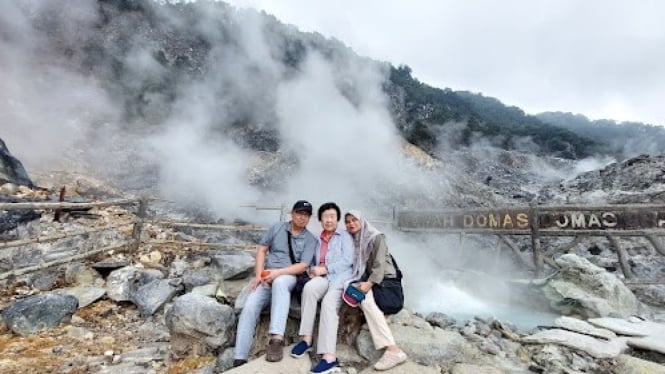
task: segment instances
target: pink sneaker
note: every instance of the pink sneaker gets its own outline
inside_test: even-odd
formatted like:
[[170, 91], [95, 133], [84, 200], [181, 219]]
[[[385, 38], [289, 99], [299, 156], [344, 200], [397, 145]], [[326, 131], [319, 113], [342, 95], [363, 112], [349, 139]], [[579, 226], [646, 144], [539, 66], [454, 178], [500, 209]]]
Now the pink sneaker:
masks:
[[406, 353], [401, 350], [397, 353], [393, 353], [385, 351], [381, 358], [374, 364], [374, 369], [378, 371], [382, 371], [390, 369], [407, 361], [407, 357]]

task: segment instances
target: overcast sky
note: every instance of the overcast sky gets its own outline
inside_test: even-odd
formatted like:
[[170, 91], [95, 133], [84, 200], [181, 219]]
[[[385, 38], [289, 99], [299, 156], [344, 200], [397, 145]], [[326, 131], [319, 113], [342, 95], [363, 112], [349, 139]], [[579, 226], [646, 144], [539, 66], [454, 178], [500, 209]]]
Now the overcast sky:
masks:
[[234, 6], [250, 6], [274, 15], [283, 22], [293, 24], [303, 31], [317, 31], [325, 36], [337, 38], [362, 55], [411, 67], [416, 78], [433, 86], [472, 91], [497, 98], [507, 105], [516, 105], [531, 114], [546, 111], [563, 111], [583, 114], [592, 119], [607, 118], [665, 125], [665, 28], [665, 2], [654, 0], [629, 1], [605, 0], [502, 0], [453, 1], [449, 0], [363, 0], [312, 1], [300, 0], [229, 0]]

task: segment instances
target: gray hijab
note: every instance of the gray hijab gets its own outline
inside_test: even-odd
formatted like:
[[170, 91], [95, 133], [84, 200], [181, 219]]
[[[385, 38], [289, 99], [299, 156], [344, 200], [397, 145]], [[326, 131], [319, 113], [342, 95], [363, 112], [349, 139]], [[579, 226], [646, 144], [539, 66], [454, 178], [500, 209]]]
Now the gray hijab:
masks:
[[377, 229], [363, 217], [361, 212], [357, 210], [351, 210], [345, 215], [352, 215], [361, 222], [361, 230], [357, 233], [353, 235], [356, 258], [354, 265], [352, 279], [360, 279], [365, 272], [368, 260], [372, 249], [371, 247], [376, 236], [380, 235], [382, 233]]

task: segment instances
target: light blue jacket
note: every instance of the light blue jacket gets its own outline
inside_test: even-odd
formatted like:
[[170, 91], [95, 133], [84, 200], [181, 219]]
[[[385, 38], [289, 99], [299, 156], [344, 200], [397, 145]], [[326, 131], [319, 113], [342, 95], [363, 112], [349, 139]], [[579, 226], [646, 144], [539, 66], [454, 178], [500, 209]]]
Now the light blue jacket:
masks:
[[[351, 235], [345, 230], [337, 229], [331, 238], [328, 244], [328, 250], [326, 256], [326, 264], [328, 271], [327, 277], [329, 282], [329, 288], [338, 289], [343, 289], [346, 282], [350, 280], [353, 273], [353, 265], [355, 257], [354, 253], [355, 251]], [[320, 254], [321, 240], [319, 235], [319, 243], [315, 255], [315, 265], [320, 264]]]

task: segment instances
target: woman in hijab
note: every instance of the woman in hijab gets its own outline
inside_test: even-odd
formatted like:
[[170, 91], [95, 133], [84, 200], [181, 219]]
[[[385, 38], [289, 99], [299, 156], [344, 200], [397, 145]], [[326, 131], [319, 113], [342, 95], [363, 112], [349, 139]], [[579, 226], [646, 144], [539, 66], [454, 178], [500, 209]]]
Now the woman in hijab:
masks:
[[347, 231], [352, 235], [357, 256], [354, 266], [352, 279], [361, 279], [352, 285], [365, 294], [364, 299], [360, 302], [360, 306], [365, 316], [374, 345], [376, 349], [386, 348], [384, 353], [374, 366], [375, 370], [387, 370], [407, 361], [407, 355], [396, 344], [384, 314], [377, 306], [372, 293], [372, 285], [381, 283], [384, 278], [396, 278], [397, 273], [385, 241], [385, 235], [378, 230], [363, 217], [360, 211], [352, 210], [345, 214], [345, 223]]

